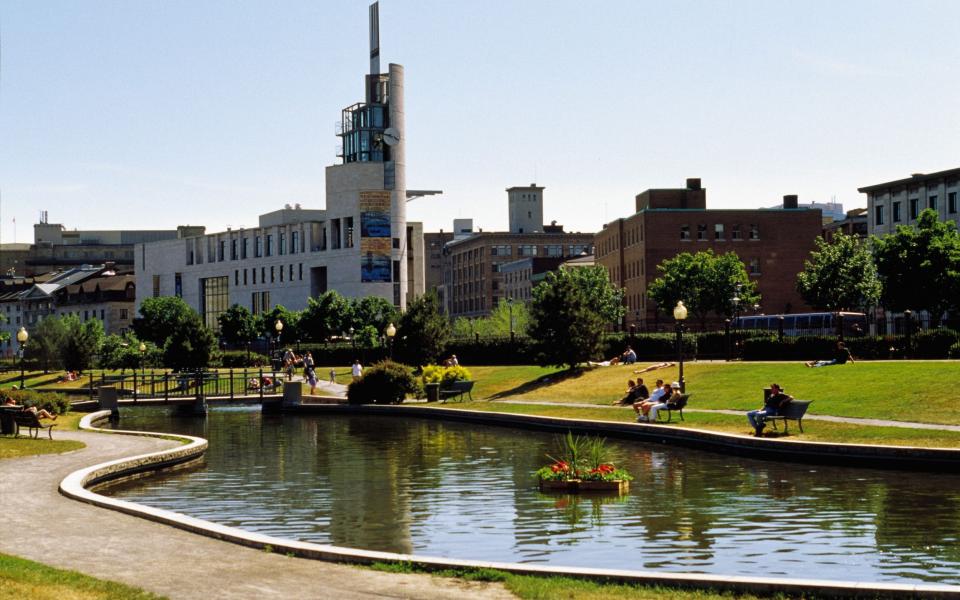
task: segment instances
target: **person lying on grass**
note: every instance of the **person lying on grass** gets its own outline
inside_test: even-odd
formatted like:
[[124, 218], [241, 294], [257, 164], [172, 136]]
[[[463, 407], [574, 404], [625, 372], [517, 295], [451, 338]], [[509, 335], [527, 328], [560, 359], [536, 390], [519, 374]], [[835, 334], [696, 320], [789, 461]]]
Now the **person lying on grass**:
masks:
[[833, 360], [811, 361], [804, 363], [808, 367], [819, 367], [835, 365], [840, 365], [848, 363], [853, 364], [854, 362], [850, 352], [846, 347], [844, 343], [838, 341]]
[[649, 366], [639, 370], [634, 370], [634, 374], [641, 374], [646, 372], [669, 367], [675, 366], [675, 363], [671, 362], [661, 362]]

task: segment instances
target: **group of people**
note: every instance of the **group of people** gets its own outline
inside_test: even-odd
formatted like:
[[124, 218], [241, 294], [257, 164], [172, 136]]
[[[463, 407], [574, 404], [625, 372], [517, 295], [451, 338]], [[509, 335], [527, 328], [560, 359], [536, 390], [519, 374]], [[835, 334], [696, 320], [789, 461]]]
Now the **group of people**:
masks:
[[2, 406], [10, 408], [15, 408], [36, 415], [38, 419], [44, 419], [55, 420], [57, 419], [57, 415], [42, 408], [39, 409], [35, 406], [26, 406], [18, 405], [14, 399], [8, 396], [4, 398]]
[[[670, 408], [679, 405], [682, 395], [679, 382], [666, 383], [662, 379], [658, 379], [653, 392], [648, 397], [639, 399], [631, 404], [637, 416], [637, 422], [656, 422], [658, 413], [661, 410]], [[642, 378], [640, 382], [642, 386]]]
[[634, 364], [637, 360], [637, 355], [630, 345], [627, 345], [623, 353], [604, 361], [588, 361], [589, 366], [611, 366], [621, 364]]

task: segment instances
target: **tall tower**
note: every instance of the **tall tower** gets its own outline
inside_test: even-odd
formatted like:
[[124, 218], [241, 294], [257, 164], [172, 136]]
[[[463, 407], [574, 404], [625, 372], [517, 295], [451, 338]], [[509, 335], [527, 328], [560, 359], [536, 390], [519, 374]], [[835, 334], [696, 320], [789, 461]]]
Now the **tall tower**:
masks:
[[509, 232], [514, 233], [543, 233], [543, 192], [544, 188], [533, 183], [528, 186], [522, 186], [507, 188], [509, 215]]
[[[405, 309], [407, 290], [407, 246], [405, 156], [405, 127], [403, 107], [403, 66], [389, 63], [388, 73], [380, 73], [379, 7], [376, 1], [369, 9], [370, 72], [365, 78], [365, 100], [343, 109], [338, 131], [343, 146], [338, 156], [342, 163], [326, 168], [327, 211], [333, 234], [342, 229], [342, 249], [359, 257], [359, 272], [356, 261], [339, 261], [330, 265], [330, 286], [352, 296], [378, 295], [391, 300], [395, 306]], [[354, 224], [358, 224], [358, 236], [354, 231]]]

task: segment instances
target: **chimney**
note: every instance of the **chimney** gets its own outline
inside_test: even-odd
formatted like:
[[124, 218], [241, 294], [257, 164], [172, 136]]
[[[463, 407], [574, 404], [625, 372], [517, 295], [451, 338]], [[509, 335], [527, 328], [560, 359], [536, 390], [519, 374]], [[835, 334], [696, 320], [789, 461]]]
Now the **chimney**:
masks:
[[686, 188], [689, 190], [701, 190], [701, 178], [687, 178], [686, 183]]
[[798, 209], [798, 195], [794, 194], [790, 195], [783, 195], [783, 209]]

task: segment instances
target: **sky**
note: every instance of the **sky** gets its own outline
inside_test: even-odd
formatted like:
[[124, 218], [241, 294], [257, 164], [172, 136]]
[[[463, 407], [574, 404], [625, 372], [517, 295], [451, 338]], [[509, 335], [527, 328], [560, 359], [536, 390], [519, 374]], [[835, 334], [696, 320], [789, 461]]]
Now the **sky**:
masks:
[[[450, 230], [453, 218], [470, 218], [483, 230], [507, 229], [506, 187], [534, 183], [545, 186], [544, 217], [574, 231], [597, 231], [605, 223], [634, 213], [634, 195], [648, 188], [682, 187], [687, 177], [701, 177], [710, 209], [773, 206], [786, 194], [799, 194], [801, 202], [838, 200], [848, 209], [867, 204], [857, 187], [960, 166], [960, 48], [956, 34], [960, 1], [642, 1], [594, 3], [570, 0], [382, 0], [380, 8], [381, 65], [397, 62], [406, 68], [407, 187], [444, 190], [444, 194], [408, 203], [408, 219], [424, 221], [426, 231]], [[256, 225], [257, 215], [297, 203], [309, 208], [324, 208], [324, 167], [337, 163], [335, 128], [341, 109], [363, 99], [363, 76], [368, 71], [367, 2], [201, 0], [71, 1], [0, 0], [0, 242], [29, 242], [42, 209], [69, 229], [172, 229], [179, 225], [205, 225], [208, 232]]]

